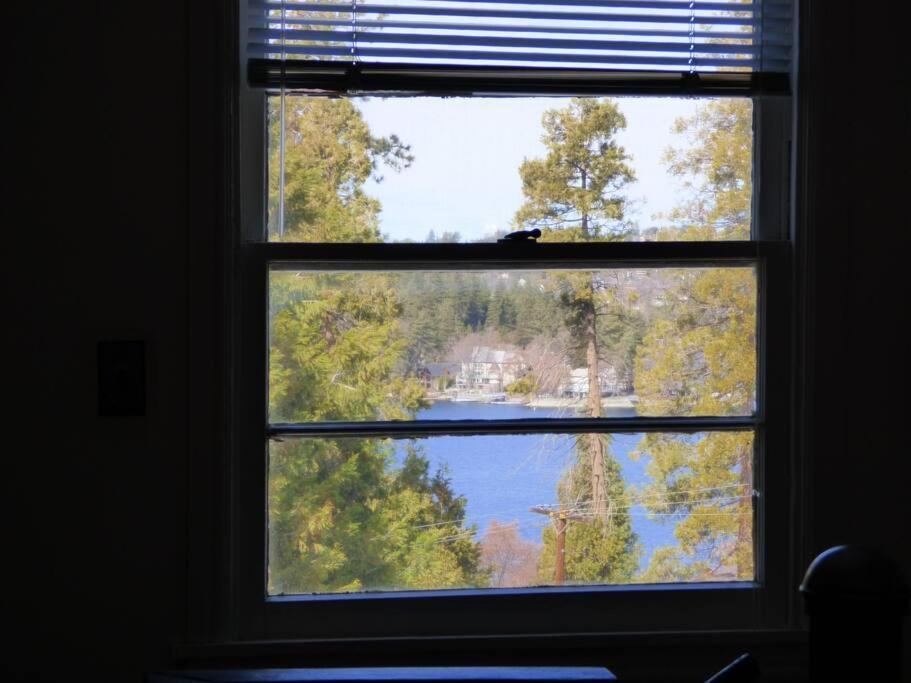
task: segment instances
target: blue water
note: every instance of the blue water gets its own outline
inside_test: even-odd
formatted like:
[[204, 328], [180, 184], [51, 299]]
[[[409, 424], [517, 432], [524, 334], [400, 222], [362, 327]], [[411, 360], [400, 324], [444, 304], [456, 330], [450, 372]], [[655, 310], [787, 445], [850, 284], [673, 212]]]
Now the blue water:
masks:
[[[573, 435], [502, 435], [432, 437], [420, 442], [430, 463], [431, 472], [446, 466], [454, 491], [467, 499], [466, 524], [476, 524], [482, 535], [492, 521], [518, 524], [521, 536], [528, 541], [540, 542], [542, 529], [549, 523], [545, 516], [530, 512], [534, 505], [552, 505], [557, 503], [557, 485], [563, 473], [573, 463]], [[527, 407], [521, 404], [435, 402], [418, 415], [418, 419], [505, 419], [565, 416], [565, 410]], [[641, 563], [645, 567], [654, 548], [675, 544], [673, 525], [648, 518], [643, 507], [630, 510], [633, 528], [644, 551]], [[651, 481], [645, 471], [648, 458], [644, 456], [635, 461], [628, 456], [641, 440], [641, 434], [613, 435], [609, 450], [619, 463], [626, 484], [641, 487]], [[608, 411], [608, 416], [630, 415], [631, 411]], [[400, 463], [404, 455], [404, 442], [395, 454]]]

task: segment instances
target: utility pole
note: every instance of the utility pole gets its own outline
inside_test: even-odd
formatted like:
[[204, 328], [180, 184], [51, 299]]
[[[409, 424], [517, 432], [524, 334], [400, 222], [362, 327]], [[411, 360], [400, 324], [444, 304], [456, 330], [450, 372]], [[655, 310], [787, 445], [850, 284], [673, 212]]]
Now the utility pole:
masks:
[[563, 585], [565, 580], [565, 535], [567, 523], [565, 514], [560, 514], [557, 516], [556, 545], [555, 584], [558, 585]]
[[563, 585], [565, 581], [565, 542], [567, 523], [569, 519], [583, 519], [584, 517], [577, 514], [568, 509], [562, 509], [558, 507], [552, 507], [544, 505], [530, 507], [530, 511], [548, 516], [555, 523], [556, 533], [556, 549], [554, 585]]

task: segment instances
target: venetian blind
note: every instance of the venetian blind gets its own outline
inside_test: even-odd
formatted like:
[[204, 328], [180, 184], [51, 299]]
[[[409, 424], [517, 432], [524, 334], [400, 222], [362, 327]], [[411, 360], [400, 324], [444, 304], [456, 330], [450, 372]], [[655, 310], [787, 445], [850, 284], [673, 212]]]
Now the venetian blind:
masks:
[[521, 77], [570, 71], [583, 74], [606, 74], [645, 81], [676, 76], [701, 75], [783, 74], [789, 70], [791, 58], [792, 0], [712, 0], [352, 0], [345, 2], [302, 0], [250, 0], [248, 7], [248, 59], [250, 83], [261, 87], [319, 88], [323, 86], [356, 90], [365, 74], [477, 74], [479, 70]]

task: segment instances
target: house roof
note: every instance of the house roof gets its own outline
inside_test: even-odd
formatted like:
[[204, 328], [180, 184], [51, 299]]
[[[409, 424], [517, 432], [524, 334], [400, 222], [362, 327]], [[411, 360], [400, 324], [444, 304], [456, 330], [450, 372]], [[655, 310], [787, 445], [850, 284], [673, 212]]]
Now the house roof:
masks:
[[431, 363], [427, 363], [425, 366], [426, 371], [433, 377], [438, 377], [447, 374], [454, 375], [459, 373], [461, 369], [461, 364], [458, 362], [435, 362]]
[[471, 362], [480, 363], [515, 363], [519, 362], [518, 356], [515, 352], [503, 349], [496, 349], [485, 346], [477, 346], [473, 348], [471, 356]]

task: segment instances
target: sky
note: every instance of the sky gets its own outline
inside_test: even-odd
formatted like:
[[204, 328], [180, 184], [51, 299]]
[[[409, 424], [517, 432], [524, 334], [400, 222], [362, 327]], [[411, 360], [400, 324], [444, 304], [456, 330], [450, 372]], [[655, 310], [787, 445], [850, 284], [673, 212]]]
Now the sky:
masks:
[[[541, 117], [546, 109], [567, 106], [566, 98], [371, 98], [356, 101], [374, 135], [386, 136], [394, 133], [411, 146], [416, 161], [402, 172], [382, 169], [382, 182], [369, 181], [365, 190], [382, 203], [381, 230], [388, 239], [423, 241], [429, 232], [458, 231], [464, 241], [473, 241], [500, 230], [511, 230], [514, 213], [523, 201], [518, 168], [525, 158], [543, 157]], [[669, 132], [676, 118], [693, 114], [700, 101], [680, 98], [614, 98], [627, 120], [627, 128], [618, 134], [618, 140], [629, 155], [638, 180], [627, 186], [627, 197], [632, 201], [628, 216], [641, 229], [663, 223], [655, 217], [674, 208], [677, 181], [668, 175], [661, 159], [666, 147], [683, 143]]]

